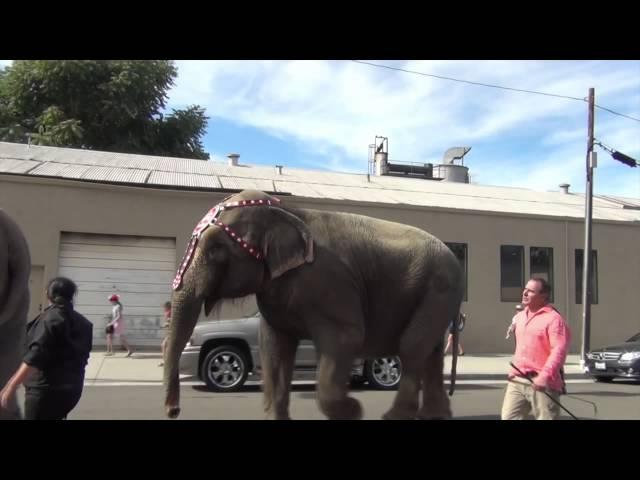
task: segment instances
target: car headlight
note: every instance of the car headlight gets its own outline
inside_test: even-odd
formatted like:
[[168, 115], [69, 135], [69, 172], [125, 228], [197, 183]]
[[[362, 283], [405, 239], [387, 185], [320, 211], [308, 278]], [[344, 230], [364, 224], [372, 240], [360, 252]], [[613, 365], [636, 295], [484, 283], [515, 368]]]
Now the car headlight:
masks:
[[594, 359], [594, 355], [591, 353], [587, 353], [587, 355], [586, 355], [588, 359]]
[[622, 354], [620, 358], [620, 361], [629, 362], [634, 360], [640, 358], [640, 352], [627, 352], [623, 354]]

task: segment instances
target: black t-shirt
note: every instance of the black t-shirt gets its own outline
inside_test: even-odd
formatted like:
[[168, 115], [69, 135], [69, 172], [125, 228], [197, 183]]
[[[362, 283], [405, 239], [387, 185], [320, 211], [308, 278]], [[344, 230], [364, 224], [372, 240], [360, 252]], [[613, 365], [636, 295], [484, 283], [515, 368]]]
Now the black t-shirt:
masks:
[[92, 347], [93, 327], [90, 321], [74, 310], [71, 304], [51, 305], [41, 313], [38, 317], [27, 324], [27, 337], [26, 352], [23, 358], [25, 363], [38, 369], [25, 384], [26, 387], [37, 388], [59, 388], [79, 386], [84, 383], [85, 370]]

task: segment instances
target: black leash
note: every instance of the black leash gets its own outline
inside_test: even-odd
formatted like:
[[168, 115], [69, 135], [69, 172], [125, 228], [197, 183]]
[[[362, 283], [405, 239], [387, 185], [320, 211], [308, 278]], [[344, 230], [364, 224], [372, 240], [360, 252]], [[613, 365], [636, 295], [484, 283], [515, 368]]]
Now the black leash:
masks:
[[[567, 409], [557, 400], [544, 390], [538, 390], [543, 393], [561, 408], [566, 412], [575, 420], [580, 420], [575, 416]], [[527, 379], [533, 385], [535, 385], [532, 379], [523, 372], [511, 362], [510, 363], [510, 364], [522, 377]]]

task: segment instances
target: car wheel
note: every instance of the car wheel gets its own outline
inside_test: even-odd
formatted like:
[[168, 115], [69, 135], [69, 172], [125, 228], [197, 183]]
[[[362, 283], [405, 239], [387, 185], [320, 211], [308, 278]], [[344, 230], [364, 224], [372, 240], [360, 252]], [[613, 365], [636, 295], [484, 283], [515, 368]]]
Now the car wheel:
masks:
[[609, 383], [613, 382], [614, 378], [614, 377], [595, 376], [593, 377], [595, 382]]
[[400, 380], [402, 372], [400, 358], [395, 357], [385, 357], [367, 361], [364, 367], [364, 373], [369, 385], [373, 388], [381, 390], [390, 390], [396, 388]]
[[235, 346], [219, 346], [208, 352], [203, 362], [201, 370], [201, 376], [209, 389], [220, 392], [229, 392], [236, 391], [244, 385], [248, 375], [248, 364], [246, 354]]

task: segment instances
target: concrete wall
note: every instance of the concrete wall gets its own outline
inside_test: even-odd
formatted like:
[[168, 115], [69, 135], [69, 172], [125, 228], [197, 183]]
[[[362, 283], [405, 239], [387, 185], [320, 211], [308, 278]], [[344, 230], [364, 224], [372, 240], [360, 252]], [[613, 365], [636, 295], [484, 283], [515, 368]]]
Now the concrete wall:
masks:
[[[445, 241], [468, 243], [468, 301], [462, 305], [469, 318], [462, 339], [468, 352], [512, 352], [513, 343], [504, 339], [504, 334], [513, 314], [515, 302], [500, 302], [500, 245], [511, 244], [525, 246], [525, 278], [529, 275], [528, 246], [553, 247], [555, 304], [567, 319], [572, 330], [572, 352], [580, 351], [582, 306], [575, 304], [574, 249], [583, 247], [583, 222], [571, 220], [414, 207], [283, 197], [286, 203], [298, 207], [346, 211], [409, 224], [425, 229]], [[29, 242], [33, 265], [43, 265], [45, 281], [56, 275], [60, 235], [62, 231], [168, 237], [176, 239], [176, 266], [181, 259], [193, 227], [211, 207], [227, 195], [220, 193], [188, 192], [95, 184], [58, 179], [27, 178], [0, 174], [0, 206], [19, 222]], [[593, 230], [593, 248], [598, 251], [598, 274], [599, 304], [592, 307], [592, 346], [621, 341], [640, 330], [640, 320], [634, 307], [632, 291], [640, 279], [640, 226], [613, 222], [595, 222]], [[224, 305], [219, 315], [228, 317], [250, 312], [256, 308], [254, 298]]]

